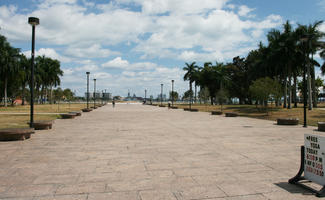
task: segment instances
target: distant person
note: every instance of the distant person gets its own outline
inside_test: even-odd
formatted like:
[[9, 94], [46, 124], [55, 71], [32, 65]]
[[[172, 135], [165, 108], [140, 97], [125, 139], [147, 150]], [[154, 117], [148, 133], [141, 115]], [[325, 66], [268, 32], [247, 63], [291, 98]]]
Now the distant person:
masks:
[[113, 109], [115, 106], [115, 100], [113, 100], [112, 103]]

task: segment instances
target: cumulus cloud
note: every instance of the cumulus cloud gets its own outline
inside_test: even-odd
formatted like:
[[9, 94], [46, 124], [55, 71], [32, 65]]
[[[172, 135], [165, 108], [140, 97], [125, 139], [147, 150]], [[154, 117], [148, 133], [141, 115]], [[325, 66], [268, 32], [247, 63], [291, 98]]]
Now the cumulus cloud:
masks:
[[[43, 56], [43, 55], [50, 58], [59, 60], [61, 62], [71, 62], [71, 59], [67, 57], [63, 56], [58, 53], [57, 52], [55, 49], [51, 48], [40, 48], [39, 50], [35, 51], [35, 56]], [[31, 51], [27, 51], [23, 52], [23, 54], [27, 57], [31, 57]]]
[[112, 60], [108, 61], [107, 62], [102, 64], [102, 67], [107, 68], [113, 68], [129, 70], [137, 70], [152, 69], [158, 66], [157, 65], [157, 64], [149, 62], [144, 62], [130, 63], [126, 60], [124, 60], [120, 57], [117, 57]]
[[251, 13], [254, 9], [255, 11], [255, 9], [247, 7], [246, 5], [241, 5], [239, 8], [238, 12], [239, 16], [249, 17], [253, 17], [255, 15], [249, 15], [249, 13]]
[[116, 57], [116, 58], [107, 62], [102, 64], [102, 67], [109, 68], [123, 68], [121, 69], [128, 67], [129, 63], [127, 60], [124, 60], [120, 57]]
[[101, 45], [97, 44], [92, 44], [94, 45], [81, 47], [75, 46], [70, 46], [66, 49], [64, 53], [67, 55], [80, 58], [101, 58], [119, 54], [118, 52], [110, 51], [112, 50], [102, 48]]
[[[27, 21], [29, 16], [40, 17], [40, 24], [36, 29], [37, 47], [42, 47], [37, 51], [37, 55], [45, 55], [69, 64], [64, 66], [65, 76], [62, 81], [73, 84], [72, 80], [81, 83], [84, 79], [86, 71], [91, 71], [91, 76], [95, 75], [104, 79], [103, 86], [124, 88], [129, 87], [143, 87], [141, 84], [152, 85], [167, 80], [167, 85], [171, 78], [182, 81], [183, 71], [172, 67], [162, 66], [159, 59], [168, 58], [171, 62], [188, 61], [226, 61], [237, 55], [243, 55], [253, 48], [262, 38], [266, 30], [278, 27], [282, 22], [281, 16], [271, 14], [267, 17], [258, 19], [253, 17], [254, 9], [244, 5], [238, 5], [228, 0], [116, 0], [100, 3], [89, 0], [36, 0], [33, 8], [24, 11], [18, 6], [6, 5], [0, 6], [0, 33], [6, 36], [10, 42], [18, 44], [26, 43], [30, 44], [31, 34], [31, 28]], [[25, 54], [30, 57], [30, 51]], [[132, 58], [132, 62], [125, 59]]]

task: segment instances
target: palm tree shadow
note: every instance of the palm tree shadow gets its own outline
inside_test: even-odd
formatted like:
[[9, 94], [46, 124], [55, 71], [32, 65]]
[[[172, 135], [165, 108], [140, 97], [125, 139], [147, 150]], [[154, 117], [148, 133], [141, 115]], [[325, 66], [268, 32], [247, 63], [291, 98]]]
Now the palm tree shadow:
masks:
[[308, 194], [308, 196], [313, 195], [315, 195], [315, 192], [313, 192], [302, 187], [298, 185], [292, 184], [287, 183], [289, 182], [278, 182], [280, 183], [275, 183], [273, 184], [293, 194], [302, 194], [307, 196]]

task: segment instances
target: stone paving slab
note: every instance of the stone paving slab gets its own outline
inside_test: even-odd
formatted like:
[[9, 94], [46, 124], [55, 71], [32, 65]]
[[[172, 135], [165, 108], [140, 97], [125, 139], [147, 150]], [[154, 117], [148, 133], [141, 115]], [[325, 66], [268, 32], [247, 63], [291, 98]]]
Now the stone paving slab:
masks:
[[300, 160], [300, 147], [303, 143], [303, 133], [322, 134], [316, 131], [316, 127], [303, 128], [299, 126], [276, 126], [275, 122], [241, 117], [233, 118], [212, 115], [204, 112], [195, 113], [172, 109], [162, 108], [137, 104], [117, 104], [115, 108], [108, 105], [74, 119], [68, 120], [56, 120], [53, 129], [45, 131], [36, 131], [32, 138], [26, 141], [0, 142], [0, 200], [55, 200], [87, 200], [115, 199], [124, 200], [161, 200], [168, 199], [175, 200], [198, 199], [222, 200], [309, 199], [318, 199], [311, 193], [294, 185], [287, 184], [288, 179], [294, 176], [298, 171]]

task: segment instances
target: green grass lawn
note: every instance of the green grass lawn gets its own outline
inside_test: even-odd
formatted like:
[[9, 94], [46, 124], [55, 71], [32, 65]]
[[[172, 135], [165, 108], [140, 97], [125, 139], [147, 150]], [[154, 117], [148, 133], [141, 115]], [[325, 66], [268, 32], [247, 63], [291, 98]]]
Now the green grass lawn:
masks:
[[[0, 128], [19, 128], [28, 127], [28, 123], [30, 118], [29, 114], [30, 110], [30, 106], [29, 105], [25, 105], [23, 106], [19, 105], [19, 106], [0, 107], [0, 124]], [[35, 105], [34, 108], [34, 114], [35, 112], [34, 119], [35, 121], [40, 120], [52, 120], [56, 119], [60, 117], [61, 116], [56, 113], [65, 113], [75, 111], [80, 111], [81, 109], [86, 107], [86, 104], [80, 104], [82, 103], [74, 104], [63, 103], [65, 104], [51, 104]], [[52, 114], [37, 114], [39, 113], [54, 113]], [[16, 113], [28, 113], [26, 114], [14, 114]], [[11, 114], [1, 114], [2, 113], [13, 113]]]
[[[235, 112], [242, 116], [255, 118], [275, 121], [278, 118], [300, 118], [299, 123], [303, 125], [303, 105], [298, 105], [298, 108], [286, 109], [281, 107], [269, 106], [268, 112], [267, 112], [259, 107], [258, 108], [254, 105], [223, 105], [223, 112]], [[325, 104], [323, 103], [318, 105], [320, 106], [310, 111], [307, 108], [307, 124], [311, 126], [317, 126], [317, 122], [325, 121], [325, 108], [324, 110]], [[206, 112], [210, 112], [214, 110], [221, 110], [221, 105], [212, 105], [196, 104], [191, 107], [196, 108], [200, 111]], [[188, 104], [177, 104], [177, 107], [182, 108], [189, 107]]]

